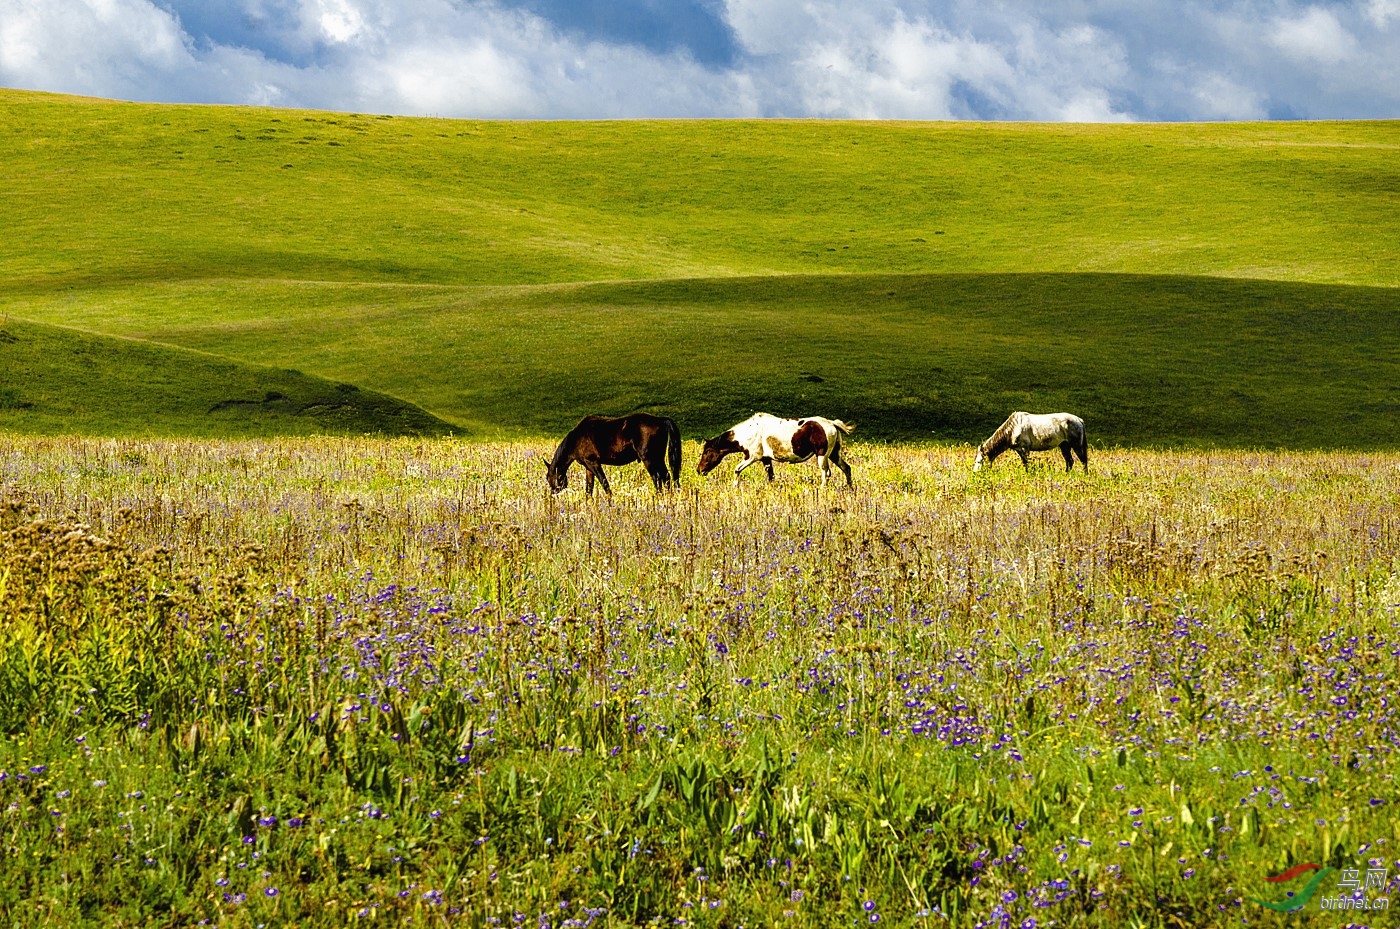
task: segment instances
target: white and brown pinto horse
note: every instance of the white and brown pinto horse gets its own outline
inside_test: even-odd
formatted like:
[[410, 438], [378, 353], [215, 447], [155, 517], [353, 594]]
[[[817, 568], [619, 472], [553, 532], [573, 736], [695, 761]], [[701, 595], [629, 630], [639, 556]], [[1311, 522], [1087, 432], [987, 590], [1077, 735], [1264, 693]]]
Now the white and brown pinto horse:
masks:
[[1017, 453], [1028, 470], [1028, 452], [1059, 448], [1064, 458], [1067, 471], [1071, 470], [1075, 454], [1087, 472], [1087, 440], [1083, 420], [1069, 413], [1033, 414], [1022, 411], [1012, 413], [992, 435], [978, 447], [973, 469], [978, 472], [985, 464], [989, 467], [1000, 454], [1009, 449]]
[[750, 465], [762, 462], [770, 482], [774, 479], [773, 462], [798, 463], [816, 456], [823, 486], [827, 481], [833, 463], [845, 474], [848, 487], [852, 485], [851, 470], [841, 454], [841, 435], [853, 433], [855, 427], [838, 420], [816, 417], [797, 419], [784, 419], [765, 413], [758, 413], [719, 435], [705, 440], [696, 471], [702, 475], [709, 473], [728, 455], [736, 453], [744, 456], [735, 471], [736, 486], [740, 473]]

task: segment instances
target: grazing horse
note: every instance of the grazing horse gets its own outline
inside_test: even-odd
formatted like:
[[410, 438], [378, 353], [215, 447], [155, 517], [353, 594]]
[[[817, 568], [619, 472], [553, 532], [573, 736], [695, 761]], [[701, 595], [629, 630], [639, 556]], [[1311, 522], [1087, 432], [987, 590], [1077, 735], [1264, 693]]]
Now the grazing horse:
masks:
[[644, 413], [637, 413], [617, 418], [587, 415], [562, 440], [548, 465], [547, 480], [552, 493], [558, 494], [568, 486], [568, 469], [575, 460], [586, 470], [586, 493], [592, 496], [595, 477], [608, 495], [612, 493], [601, 465], [624, 465], [641, 460], [658, 491], [673, 484], [680, 486], [682, 447], [678, 427], [671, 418]]
[[711, 471], [729, 454], [740, 453], [745, 457], [735, 470], [736, 486], [742, 470], [757, 462], [762, 462], [770, 482], [774, 480], [773, 461], [796, 463], [816, 456], [824, 487], [830, 474], [830, 465], [835, 464], [844, 474], [849, 488], [852, 484], [851, 469], [841, 455], [841, 435], [853, 433], [855, 427], [841, 421], [817, 417], [798, 419], [784, 419], [765, 413], [758, 413], [718, 436], [705, 440], [696, 470], [701, 476]]
[[1048, 450], [1058, 446], [1064, 458], [1067, 471], [1071, 470], [1075, 454], [1087, 472], [1087, 439], [1083, 421], [1077, 416], [1067, 413], [1035, 414], [1019, 411], [1012, 413], [992, 435], [978, 447], [973, 469], [979, 471], [985, 463], [989, 467], [1002, 452], [1010, 448], [1018, 454], [1028, 471], [1028, 452]]

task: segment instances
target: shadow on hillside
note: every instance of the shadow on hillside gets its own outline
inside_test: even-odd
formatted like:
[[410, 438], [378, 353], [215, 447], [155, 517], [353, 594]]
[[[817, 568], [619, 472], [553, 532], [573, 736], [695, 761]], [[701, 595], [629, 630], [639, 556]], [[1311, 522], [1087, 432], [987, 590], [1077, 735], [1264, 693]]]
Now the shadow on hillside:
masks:
[[[520, 323], [559, 315], [569, 320], [546, 359], [525, 359], [528, 404], [493, 396], [503, 416], [513, 412], [528, 429], [558, 431], [584, 412], [653, 407], [675, 415], [688, 435], [711, 434], [760, 409], [782, 415], [833, 415], [861, 422], [863, 439], [978, 441], [1014, 409], [1075, 411], [1088, 420], [1095, 442], [1157, 445], [1210, 444], [1312, 448], [1393, 446], [1400, 425], [1400, 290], [1200, 277], [1096, 274], [974, 274], [755, 278], [587, 285], [567, 294], [540, 294], [522, 301]], [[585, 346], [621, 341], [607, 368], [591, 362]], [[656, 358], [648, 374], [639, 374], [644, 358]]]
[[104, 337], [51, 326], [9, 320], [0, 333], [0, 430], [43, 433], [150, 434], [205, 436], [243, 436], [316, 433], [433, 436], [451, 433], [454, 427], [411, 404], [348, 384], [338, 384], [293, 370], [272, 368], [135, 340]]
[[[308, 291], [294, 283], [259, 282], [258, 299], [285, 310], [284, 323], [241, 327], [236, 320], [214, 319], [152, 336], [220, 353], [154, 356], [160, 347], [124, 339], [78, 347], [82, 337], [68, 329], [48, 353], [0, 345], [0, 354], [24, 361], [1, 387], [17, 392], [3, 417], [38, 422], [44, 409], [81, 431], [104, 431], [103, 415], [129, 423], [158, 408], [183, 431], [207, 429], [209, 417], [254, 420], [231, 429], [297, 433], [315, 429], [432, 435], [450, 428], [419, 407], [496, 435], [558, 435], [587, 413], [620, 414], [644, 408], [675, 417], [687, 438], [713, 435], [760, 409], [782, 416], [829, 415], [860, 423], [860, 441], [980, 442], [1013, 410], [1076, 412], [1086, 420], [1094, 444], [1361, 448], [1394, 446], [1400, 425], [1400, 289], [1199, 277], [1095, 274], [924, 274], [799, 276], [583, 284], [509, 289], [468, 303], [453, 293], [399, 295], [393, 287], [362, 294], [351, 283], [344, 294], [307, 310]], [[346, 402], [316, 372], [350, 378], [387, 407]], [[308, 382], [290, 390], [269, 374], [281, 369], [237, 365], [240, 356], [298, 367]], [[275, 391], [327, 417], [291, 415], [267, 392]], [[377, 387], [418, 407], [372, 392]], [[86, 352], [99, 366], [74, 361]]]

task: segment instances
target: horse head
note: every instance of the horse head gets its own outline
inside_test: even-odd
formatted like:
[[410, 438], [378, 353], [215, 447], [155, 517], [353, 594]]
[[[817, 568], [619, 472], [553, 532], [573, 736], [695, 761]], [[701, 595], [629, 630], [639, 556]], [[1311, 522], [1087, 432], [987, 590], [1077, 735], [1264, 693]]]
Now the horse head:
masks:
[[704, 440], [700, 456], [697, 465], [697, 474], [705, 475], [716, 467], [727, 455], [738, 452], [744, 452], [743, 447], [736, 441], [735, 432], [731, 429], [718, 436]]
[[977, 472], [981, 470], [985, 463], [988, 463], [986, 452], [986, 445], [984, 443], [977, 446], [973, 467], [973, 471]]
[[568, 483], [567, 468], [556, 467], [554, 462], [546, 463], [547, 473], [546, 477], [548, 485], [552, 493], [556, 495], [560, 493], [568, 487]]
[[704, 440], [696, 468], [698, 474], [705, 475], [715, 468], [727, 453], [721, 450], [719, 438], [711, 438]]

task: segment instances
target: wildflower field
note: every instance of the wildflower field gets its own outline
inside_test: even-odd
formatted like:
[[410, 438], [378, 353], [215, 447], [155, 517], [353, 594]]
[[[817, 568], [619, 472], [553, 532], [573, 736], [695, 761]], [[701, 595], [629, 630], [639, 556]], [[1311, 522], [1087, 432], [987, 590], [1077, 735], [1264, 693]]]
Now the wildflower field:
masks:
[[1385, 872], [1390, 898], [1400, 884], [1394, 765], [1400, 733], [1400, 454], [1091, 450], [1091, 472], [1065, 475], [1047, 455], [1025, 474], [1014, 461], [973, 476], [970, 448], [851, 445], [856, 491], [819, 490], [813, 467], [780, 468], [777, 483], [693, 475], [693, 444], [681, 492], [657, 498], [638, 468], [613, 471], [614, 499], [545, 493], [545, 444], [320, 438], [236, 442], [6, 437], [0, 445], [0, 720], [0, 911], [9, 925], [855, 926], [1304, 925], [1250, 901], [1284, 896], [1264, 879], [1299, 863]]

